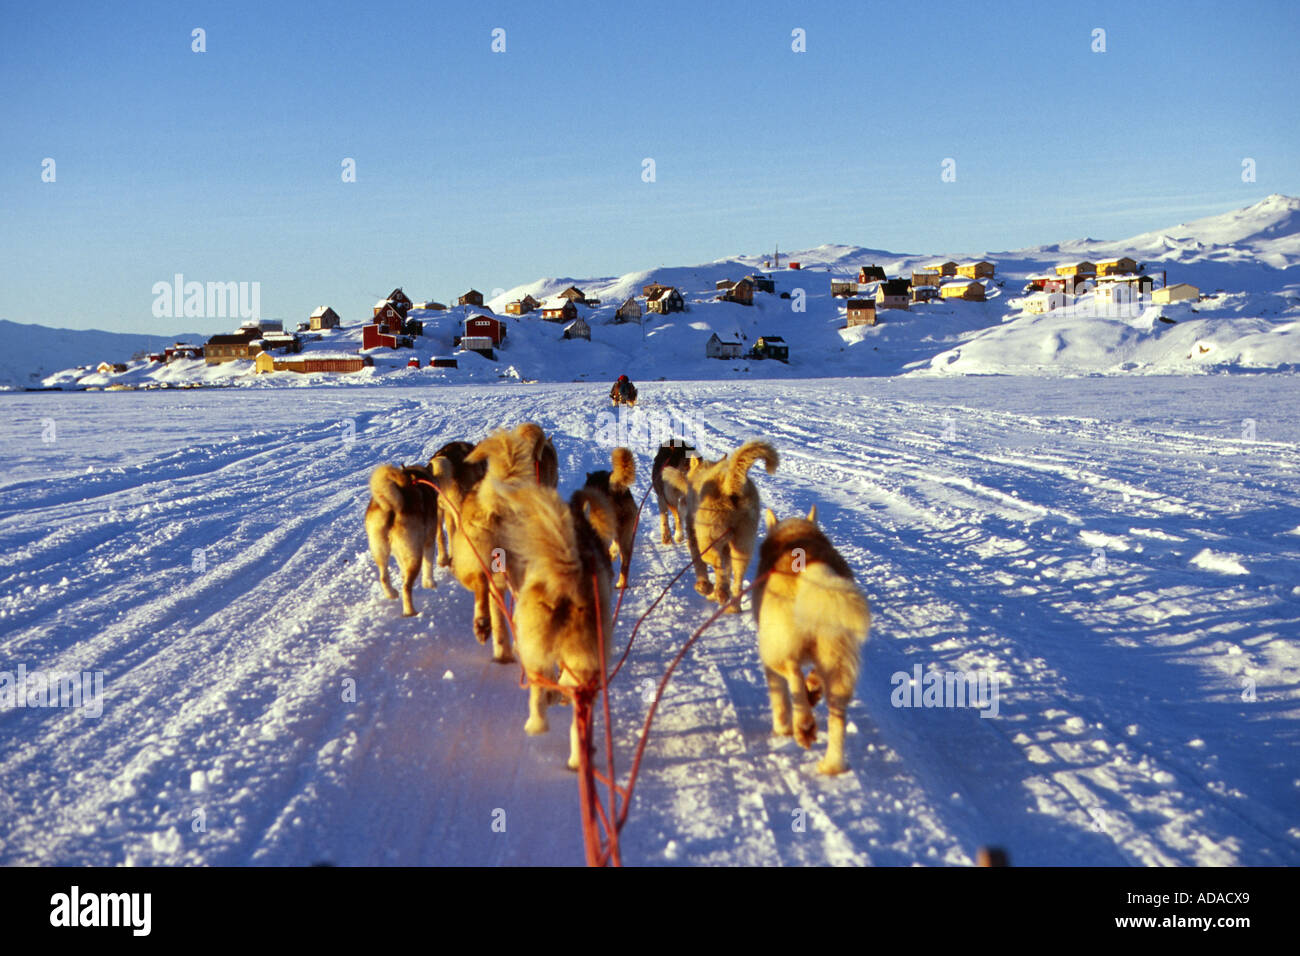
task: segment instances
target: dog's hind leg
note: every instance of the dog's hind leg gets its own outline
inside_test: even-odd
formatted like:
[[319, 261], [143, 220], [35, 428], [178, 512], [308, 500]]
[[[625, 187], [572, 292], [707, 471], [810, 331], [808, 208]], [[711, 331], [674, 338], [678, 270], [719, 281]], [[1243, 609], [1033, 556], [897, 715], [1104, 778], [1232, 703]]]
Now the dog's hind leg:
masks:
[[744, 585], [744, 575], [749, 563], [750, 555], [740, 553], [738, 549], [733, 545], [730, 550], [730, 557], [732, 586], [736, 596], [727, 609], [727, 613], [740, 613], [740, 599], [739, 594]]
[[656, 495], [659, 508], [660, 518], [661, 543], [666, 545], [672, 543], [672, 535], [670, 534], [669, 513], [669, 508], [662, 494]]
[[712, 598], [721, 605], [726, 606], [726, 613], [739, 613], [739, 606], [731, 604], [731, 548], [728, 543], [724, 542], [714, 546], [711, 555], [711, 563], [714, 571], [715, 583]]
[[791, 736], [793, 732], [790, 709], [790, 702], [786, 680], [781, 674], [769, 667], [764, 667], [767, 680], [772, 711], [772, 733], [782, 736]]
[[509, 663], [515, 660], [511, 649], [510, 624], [497, 598], [504, 600], [505, 588], [505, 575], [497, 575], [497, 595], [489, 594], [490, 625], [493, 644], [493, 660], [499, 663]]
[[810, 748], [816, 739], [816, 722], [807, 697], [805, 681], [797, 661], [791, 661], [785, 667], [785, 676], [794, 711], [794, 723], [793, 730], [796, 741], [801, 747]]
[[490, 599], [488, 592], [488, 585], [486, 576], [480, 572], [473, 575], [473, 590], [475, 595], [474, 610], [474, 635], [480, 644], [486, 643], [491, 634], [491, 619], [489, 615], [488, 606]]
[[436, 582], [433, 575], [433, 570], [435, 562], [435, 548], [439, 538], [439, 530], [436, 523], [432, 530], [432, 534], [427, 534], [423, 544], [422, 559], [422, 583], [425, 588], [431, 589], [436, 587]]
[[546, 712], [549, 699], [549, 693], [547, 689], [536, 683], [532, 683], [530, 687], [529, 704], [529, 716], [524, 727], [526, 734], [537, 735], [548, 732], [549, 728]]
[[389, 529], [382, 520], [375, 520], [368, 515], [366, 523], [372, 557], [377, 565], [379, 576], [379, 580], [387, 598], [395, 599], [399, 596], [392, 586], [389, 574], [390, 545], [389, 540]]
[[701, 554], [699, 542], [697, 540], [697, 530], [693, 515], [688, 511], [686, 516], [687, 536], [687, 541], [696, 577], [695, 587], [698, 593], [709, 597], [713, 591], [713, 587], [709, 579], [708, 571]]
[[440, 498], [437, 508], [435, 527], [435, 537], [437, 553], [437, 562], [439, 566], [450, 566], [451, 562], [450, 552], [451, 544], [451, 516], [442, 503]]
[[818, 765], [818, 770], [823, 774], [831, 775], [840, 773], [847, 769], [843, 754], [847, 706], [852, 697], [854, 685], [841, 670], [831, 670], [825, 680], [829, 713], [828, 726], [828, 744], [826, 756]]

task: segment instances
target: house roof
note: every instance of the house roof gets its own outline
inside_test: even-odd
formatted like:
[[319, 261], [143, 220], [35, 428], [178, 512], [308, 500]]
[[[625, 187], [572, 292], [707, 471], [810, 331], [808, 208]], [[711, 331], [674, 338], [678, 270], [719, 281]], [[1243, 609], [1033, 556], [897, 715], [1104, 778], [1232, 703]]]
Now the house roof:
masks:
[[321, 306], [312, 312], [310, 317], [314, 318], [323, 316], [328, 312], [333, 312], [332, 308], [328, 306]]
[[767, 343], [784, 343], [785, 340], [780, 336], [767, 335], [759, 337], [759, 341]]
[[847, 309], [875, 309], [875, 301], [872, 299], [849, 299], [847, 302]]
[[655, 301], [666, 296], [671, 293], [676, 292], [680, 293], [675, 287], [667, 286], [659, 286], [650, 294], [647, 297], [649, 301]]

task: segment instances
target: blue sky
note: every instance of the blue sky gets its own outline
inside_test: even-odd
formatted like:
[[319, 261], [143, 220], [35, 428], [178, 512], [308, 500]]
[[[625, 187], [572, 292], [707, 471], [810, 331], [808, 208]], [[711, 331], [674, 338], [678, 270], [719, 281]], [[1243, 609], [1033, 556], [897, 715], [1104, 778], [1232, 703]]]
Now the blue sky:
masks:
[[[65, 327], [147, 332], [220, 331], [231, 321], [154, 318], [152, 285], [182, 272], [188, 280], [260, 282], [263, 314], [296, 322], [325, 302], [353, 321], [397, 284], [418, 298], [447, 299], [472, 285], [486, 292], [547, 276], [594, 276], [830, 242], [917, 253], [983, 253], [1086, 236], [1117, 238], [1249, 204], [1271, 193], [1300, 194], [1300, 130], [1295, 103], [1300, 3], [1002, 4], [993, 13], [971, 4], [789, 3], [602, 3], [22, 4], [4, 0], [0, 33], [0, 318]], [[1241, 182], [1242, 158], [1256, 160], [1256, 183]], [[356, 160], [357, 182], [341, 181], [343, 158]], [[195, 27], [206, 30], [206, 53], [190, 50]], [[505, 53], [491, 52], [492, 30], [505, 29]], [[956, 181], [941, 182], [943, 159], [956, 161]], [[795, 28], [806, 31], [806, 53], [791, 51]], [[1106, 52], [1091, 50], [1096, 28], [1105, 29]], [[40, 178], [46, 157], [55, 159], [55, 182]], [[655, 182], [641, 180], [646, 157], [655, 159]]]

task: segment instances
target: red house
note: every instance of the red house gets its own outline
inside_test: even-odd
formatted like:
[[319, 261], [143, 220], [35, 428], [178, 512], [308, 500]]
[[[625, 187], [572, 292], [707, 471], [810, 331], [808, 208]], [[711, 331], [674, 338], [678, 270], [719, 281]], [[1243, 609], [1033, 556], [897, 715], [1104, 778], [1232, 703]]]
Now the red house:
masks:
[[384, 333], [392, 335], [402, 334], [405, 324], [405, 313], [397, 306], [389, 303], [376, 307], [374, 317], [374, 323]]
[[465, 320], [464, 338], [490, 338], [494, 346], [499, 346], [506, 336], [506, 327], [504, 322], [491, 316], [483, 315], [475, 315]]

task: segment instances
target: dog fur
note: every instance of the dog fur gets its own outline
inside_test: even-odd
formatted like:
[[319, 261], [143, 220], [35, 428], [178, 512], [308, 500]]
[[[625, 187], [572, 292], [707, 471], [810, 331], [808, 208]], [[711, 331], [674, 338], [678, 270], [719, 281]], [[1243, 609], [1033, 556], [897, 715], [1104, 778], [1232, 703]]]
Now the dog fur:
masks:
[[[853, 695], [859, 670], [861, 649], [867, 640], [871, 617], [868, 603], [854, 582], [851, 569], [817, 526], [815, 506], [806, 518], [790, 518], [778, 523], [770, 509], [766, 513], [767, 534], [760, 551], [753, 605], [758, 627], [759, 652], [765, 668], [771, 702], [774, 734], [793, 736], [801, 747], [810, 748], [816, 739], [816, 723], [812, 710], [824, 689], [829, 711], [827, 752], [817, 769], [824, 774], [838, 774], [846, 769], [843, 753], [846, 708]], [[811, 662], [812, 672], [805, 678], [802, 667]]]
[[392, 586], [389, 574], [389, 557], [395, 557], [402, 576], [403, 616], [415, 616], [412, 594], [415, 578], [423, 570], [423, 583], [426, 588], [436, 587], [433, 577], [433, 551], [438, 535], [438, 494], [433, 485], [433, 475], [427, 467], [384, 464], [374, 469], [369, 480], [371, 498], [365, 513], [365, 524], [371, 553], [378, 567], [380, 582], [389, 600], [399, 596]]
[[[466, 497], [483, 477], [488, 469], [485, 461], [467, 465], [463, 459], [475, 448], [472, 443], [464, 441], [454, 441], [441, 446], [430, 460], [430, 472], [441, 472], [447, 478], [446, 490], [439, 493], [439, 527], [436, 540], [439, 566], [451, 565], [450, 548], [455, 526], [456, 514]], [[447, 501], [451, 501], [456, 510], [447, 506]], [[437, 459], [445, 459], [445, 465], [440, 465]]]
[[[526, 734], [540, 734], [549, 730], [546, 711], [558, 693], [536, 683], [538, 677], [568, 686], [580, 686], [599, 679], [601, 639], [608, 664], [612, 652], [611, 563], [608, 551], [592, 524], [614, 524], [613, 507], [600, 489], [585, 487], [576, 491], [567, 506], [554, 490], [531, 483], [515, 490], [508, 499], [513, 518], [504, 525], [503, 542], [523, 572], [515, 587], [514, 630], [519, 659], [531, 682]], [[578, 769], [580, 755], [576, 707], [570, 727], [569, 769]]]
[[593, 519], [593, 526], [597, 533], [609, 545], [611, 561], [616, 553], [620, 559], [620, 571], [616, 587], [622, 589], [627, 587], [629, 564], [633, 548], [637, 513], [636, 503], [629, 489], [635, 479], [636, 469], [633, 453], [628, 448], [618, 447], [611, 454], [612, 471], [597, 471], [588, 473], [584, 487], [599, 489], [609, 500], [615, 521], [613, 527], [602, 527], [598, 517]]
[[[480, 644], [492, 639], [494, 661], [505, 663], [515, 660], [510, 647], [509, 628], [499, 601], [490, 593], [495, 586], [498, 596], [504, 596], [508, 573], [522, 574], [501, 539], [510, 514], [509, 498], [521, 487], [558, 480], [558, 460], [553, 446], [538, 425], [526, 422], [512, 431], [498, 430], [467, 453], [458, 467], [452, 459], [435, 457], [431, 470], [439, 489], [459, 513], [450, 537], [452, 574], [475, 596], [474, 633]], [[468, 469], [482, 464], [486, 469], [476, 483]]]
[[[656, 496], [660, 515], [661, 540], [663, 544], [681, 543], [685, 537], [680, 511], [685, 496], [679, 493], [676, 485], [665, 483], [663, 479], [663, 469], [671, 467], [685, 474], [688, 459], [697, 451], [694, 447], [683, 442], [665, 442], [657, 451], [652, 467], [652, 487]], [[676, 528], [674, 537], [671, 527], [674, 523]], [[668, 519], [671, 513], [672, 522]]]
[[[775, 473], [779, 459], [776, 450], [766, 442], [754, 441], [745, 444], [732, 454], [712, 463], [691, 457], [687, 474], [665, 467], [662, 473], [665, 487], [672, 486], [684, 497], [682, 512], [685, 518], [686, 536], [696, 575], [696, 590], [725, 606], [727, 613], [739, 613], [739, 602], [732, 599], [732, 579], [737, 592], [743, 586], [744, 576], [756, 540], [760, 503], [758, 491], [747, 473], [754, 463], [762, 459], [769, 474]], [[706, 552], [714, 569], [715, 581], [711, 586], [705, 560]]]

